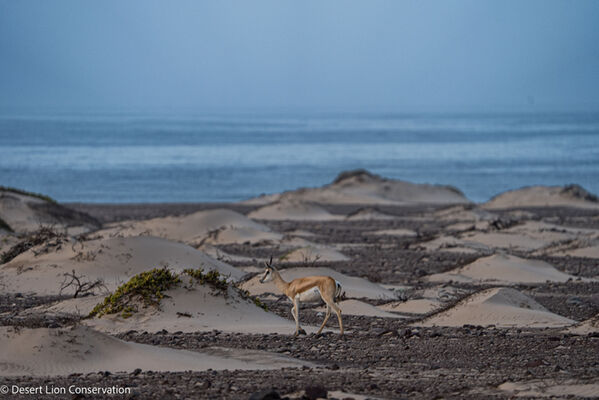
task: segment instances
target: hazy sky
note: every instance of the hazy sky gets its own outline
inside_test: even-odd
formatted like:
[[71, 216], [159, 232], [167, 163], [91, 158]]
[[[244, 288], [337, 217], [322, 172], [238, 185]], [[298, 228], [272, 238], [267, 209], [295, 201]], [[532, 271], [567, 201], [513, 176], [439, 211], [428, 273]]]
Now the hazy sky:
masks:
[[469, 109], [599, 109], [599, 1], [501, 0], [445, 1], [305, 1], [152, 1], [146, 0], [58, 1], [0, 0], [0, 107], [131, 107], [213, 109], [344, 109], [348, 110]]

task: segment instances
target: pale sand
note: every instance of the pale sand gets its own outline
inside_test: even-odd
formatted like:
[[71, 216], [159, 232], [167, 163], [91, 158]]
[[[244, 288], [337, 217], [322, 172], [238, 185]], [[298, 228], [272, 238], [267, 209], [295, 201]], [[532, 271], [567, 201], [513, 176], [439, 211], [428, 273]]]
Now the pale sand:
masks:
[[599, 241], [599, 231], [592, 229], [571, 228], [537, 221], [528, 221], [528, 222], [498, 231], [472, 231], [454, 235], [446, 234], [427, 242], [412, 246], [430, 251], [442, 250], [473, 253], [474, 252], [488, 252], [498, 249], [508, 249], [532, 253], [536, 255], [557, 253], [565, 243], [569, 246], [567, 254], [572, 255], [578, 249], [570, 248], [578, 242], [583, 247], [591, 246], [590, 253], [594, 255], [593, 244]]
[[[39, 295], [55, 295], [59, 293], [65, 274], [75, 270], [76, 274], [90, 281], [102, 279], [107, 288], [111, 291], [137, 274], [158, 267], [167, 266], [178, 273], [186, 268], [202, 268], [206, 270], [216, 270], [234, 280], [241, 278], [244, 272], [215, 259], [187, 245], [154, 237], [142, 236], [124, 238], [101, 239], [64, 245], [58, 251], [41, 254], [37, 257], [34, 253], [35, 248], [21, 254], [8, 263], [0, 266], [0, 280], [5, 283], [7, 292], [35, 293]], [[70, 287], [62, 294], [71, 294], [75, 292]]]
[[397, 219], [395, 216], [384, 213], [376, 209], [368, 208], [362, 208], [353, 213], [349, 214], [345, 219], [349, 221], [374, 220], [393, 220]]
[[338, 215], [333, 215], [323, 208], [317, 205], [292, 199], [281, 199], [275, 203], [267, 205], [249, 213], [248, 217], [255, 219], [270, 220], [309, 220], [322, 221], [339, 220], [345, 217]]
[[[280, 270], [281, 275], [284, 280], [289, 281], [297, 278], [316, 275], [321, 276], [329, 276], [341, 283], [346, 296], [352, 298], [385, 299], [395, 300], [395, 293], [378, 285], [361, 278], [353, 277], [337, 272], [329, 268], [323, 267], [298, 267]], [[242, 288], [249, 291], [253, 295], [258, 295], [266, 293], [272, 293], [279, 294], [279, 292], [272, 282], [262, 283], [259, 282], [260, 276], [256, 276], [240, 285]]]
[[548, 380], [534, 380], [522, 382], [506, 382], [498, 386], [501, 391], [508, 392], [517, 397], [537, 398], [542, 397], [561, 398], [599, 398], [599, 381], [592, 383], [580, 383], [573, 380], [567, 380], [559, 383], [554, 379]]
[[[204, 285], [195, 284], [192, 289], [178, 288], [164, 292], [168, 296], [161, 301], [160, 309], [153, 307], [140, 307], [138, 311], [128, 318], [124, 318], [118, 314], [108, 315], [85, 320], [85, 324], [91, 326], [100, 331], [112, 333], [126, 332], [132, 330], [155, 332], [165, 329], [170, 332], [182, 331], [187, 332], [219, 330], [227, 332], [256, 333], [266, 334], [271, 333], [293, 333], [295, 326], [293, 322], [270, 312], [265, 311], [249, 300], [243, 299], [233, 289], [229, 288], [227, 297]], [[316, 331], [311, 327], [306, 327], [307, 332]], [[180, 315], [189, 313], [190, 317]], [[185, 284], [186, 278], [181, 276]]]
[[565, 282], [576, 277], [561, 272], [548, 263], [538, 260], [527, 260], [515, 256], [504, 254], [494, 254], [494, 255], [477, 259], [477, 260], [465, 266], [443, 273], [434, 274], [426, 277], [426, 281], [439, 282], [446, 282], [450, 281], [470, 283], [490, 283], [499, 284], [544, 283], [548, 281], [555, 282]]
[[417, 299], [402, 301], [393, 302], [378, 306], [378, 308], [384, 311], [388, 311], [405, 313], [410, 314], [427, 314], [432, 312], [438, 309], [443, 306], [443, 302], [435, 299], [424, 298], [422, 299]]
[[415, 204], [446, 204], [469, 203], [468, 199], [458, 190], [449, 186], [422, 184], [416, 184], [397, 180], [387, 179], [362, 171], [351, 171], [342, 174], [332, 183], [319, 188], [306, 188], [274, 195], [266, 195], [243, 202], [244, 204], [261, 205], [269, 204], [283, 199], [287, 199], [326, 204], [361, 204], [365, 205], [386, 204], [404, 205]]
[[568, 332], [581, 335], [585, 335], [591, 333], [595, 333], [599, 332], [599, 313], [593, 317], [584, 321], [577, 325], [568, 329]]
[[433, 315], [420, 322], [413, 324], [417, 326], [461, 326], [466, 324], [486, 326], [493, 325], [500, 327], [527, 327], [531, 328], [550, 327], [562, 327], [572, 325], [575, 321], [550, 312], [534, 300], [512, 288], [492, 288], [472, 295], [449, 309]]
[[97, 233], [107, 236], [129, 236], [150, 235], [185, 242], [195, 247], [202, 243], [219, 244], [242, 243], [257, 243], [265, 241], [279, 241], [283, 235], [273, 232], [267, 227], [254, 221], [239, 213], [226, 209], [217, 209], [198, 212], [180, 217], [168, 217], [139, 221], [128, 221], [111, 224]]
[[200, 352], [194, 352], [127, 342], [82, 326], [74, 328], [54, 329], [18, 329], [5, 326], [0, 328], [0, 376], [52, 376], [103, 371], [120, 372], [130, 372], [138, 368], [155, 371], [200, 371], [210, 369], [275, 369], [286, 367], [299, 367], [308, 363], [272, 353], [237, 349], [210, 348]]
[[520, 207], [533, 207], [560, 206], [586, 208], [599, 208], [599, 202], [591, 200], [592, 196], [579, 186], [570, 187], [550, 186], [532, 186], [501, 193], [482, 205], [486, 209], [500, 209]]
[[309, 245], [309, 246], [296, 249], [286, 254], [280, 258], [280, 262], [287, 262], [291, 263], [300, 262], [305, 262], [309, 263], [314, 262], [334, 262], [347, 261], [350, 259], [338, 251], [329, 247], [318, 245]]
[[[393, 318], [397, 319], [406, 318], [399, 315], [388, 312], [364, 302], [353, 299], [341, 301], [339, 304], [343, 314], [348, 315], [367, 316], [372, 317]], [[327, 311], [325, 306], [314, 309], [317, 311], [322, 312]], [[335, 315], [332, 313], [332, 317]]]
[[413, 237], [417, 236], [417, 233], [412, 230], [408, 229], [403, 229], [400, 228], [396, 229], [391, 229], [372, 231], [365, 232], [362, 234], [367, 235], [379, 235], [407, 237]]
[[14, 232], [19, 233], [31, 232], [39, 229], [41, 225], [48, 226], [52, 226], [55, 230], [64, 231], [74, 235], [83, 233], [97, 229], [97, 226], [90, 220], [60, 205], [52, 203], [36, 197], [0, 189], [0, 219], [9, 225]]

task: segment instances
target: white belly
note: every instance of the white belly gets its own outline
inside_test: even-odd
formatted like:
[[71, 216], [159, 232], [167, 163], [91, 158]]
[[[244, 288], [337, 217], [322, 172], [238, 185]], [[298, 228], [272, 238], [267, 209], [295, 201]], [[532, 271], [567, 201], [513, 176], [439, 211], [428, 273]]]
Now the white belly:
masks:
[[321, 299], [320, 292], [318, 288], [314, 287], [302, 293], [297, 295], [296, 297], [298, 297], [299, 301], [304, 302], [319, 302]]

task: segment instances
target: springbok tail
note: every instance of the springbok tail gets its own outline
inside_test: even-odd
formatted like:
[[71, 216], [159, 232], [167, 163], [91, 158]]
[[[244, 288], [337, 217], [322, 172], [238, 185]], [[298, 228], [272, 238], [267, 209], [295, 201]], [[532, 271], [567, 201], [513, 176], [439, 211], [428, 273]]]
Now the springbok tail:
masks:
[[340, 282], [336, 281], [335, 282], [336, 288], [335, 292], [334, 301], [337, 302], [341, 299], [344, 294], [342, 286]]

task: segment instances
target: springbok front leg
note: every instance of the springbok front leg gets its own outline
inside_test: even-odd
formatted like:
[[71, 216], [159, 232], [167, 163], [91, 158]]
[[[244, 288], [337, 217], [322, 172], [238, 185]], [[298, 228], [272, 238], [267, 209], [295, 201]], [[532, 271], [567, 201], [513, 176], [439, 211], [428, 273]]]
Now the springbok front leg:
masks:
[[320, 334], [322, 331], [331, 314], [331, 308], [327, 303], [326, 313], [325, 317], [317, 333], [318, 334]]

